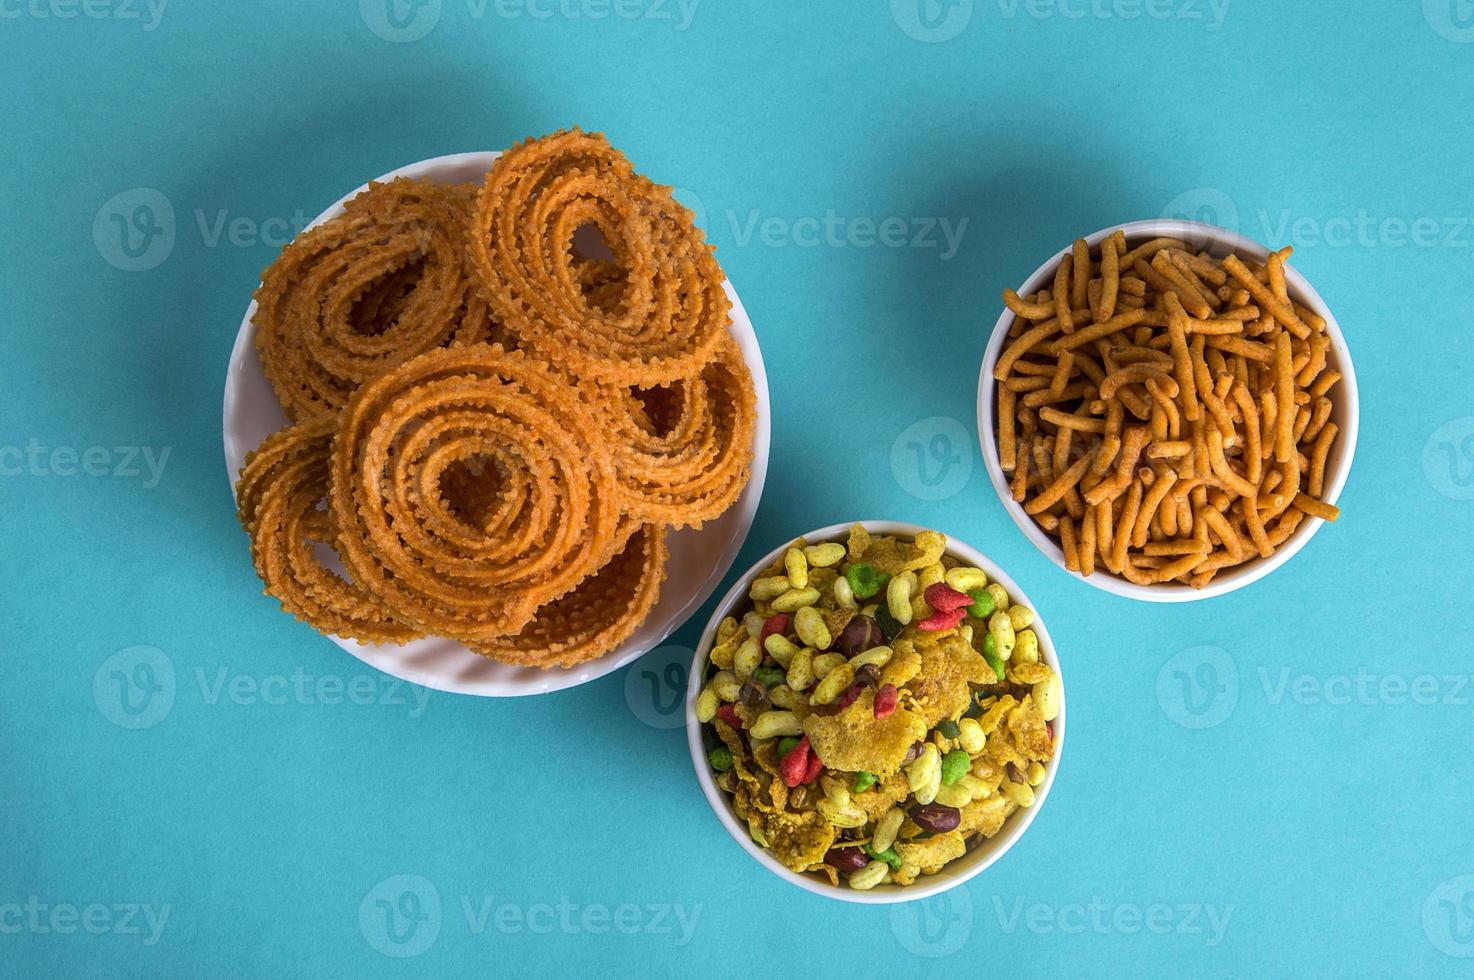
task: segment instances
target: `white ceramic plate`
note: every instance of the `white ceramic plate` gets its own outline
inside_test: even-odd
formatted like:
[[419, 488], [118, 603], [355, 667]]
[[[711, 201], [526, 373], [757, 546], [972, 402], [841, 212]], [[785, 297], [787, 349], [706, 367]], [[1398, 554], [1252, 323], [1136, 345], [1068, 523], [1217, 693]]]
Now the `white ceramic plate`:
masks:
[[[1357, 382], [1350, 352], [1333, 312], [1306, 278], [1287, 263], [1285, 269], [1287, 288], [1295, 301], [1325, 319], [1331, 347], [1327, 355], [1327, 369], [1341, 371], [1343, 378], [1330, 393], [1333, 406], [1332, 418], [1342, 430], [1327, 459], [1323, 500], [1335, 505], [1349, 476], [1358, 438], [1359, 402]], [[1296, 555], [1326, 521], [1309, 516], [1269, 558], [1259, 558], [1222, 571], [1203, 590], [1176, 583], [1149, 586], [1134, 584], [1101, 568], [1083, 581], [1096, 588], [1124, 597], [1153, 602], [1183, 602], [1211, 598], [1240, 589], [1266, 576]], [[997, 323], [982, 364], [977, 396], [977, 418], [984, 462], [1000, 501], [1018, 528], [1054, 564], [1065, 571], [1064, 553], [1056, 541], [1042, 530], [1013, 498], [998, 458], [994, 369], [1015, 318], [1006, 307]], [[1104, 229], [1085, 238], [1092, 249], [1118, 229], [1124, 232], [1129, 245], [1136, 245], [1157, 237], [1175, 237], [1220, 258], [1232, 252], [1263, 264], [1270, 253], [1265, 246], [1223, 228], [1198, 222], [1162, 219], [1133, 222]], [[1048, 286], [1068, 247], [1043, 264], [1018, 291], [1029, 296]]]
[[[698, 530], [685, 529], [669, 534], [667, 575], [659, 601], [645, 623], [623, 645], [605, 657], [570, 670], [541, 671], [501, 664], [479, 656], [455, 641], [430, 637], [401, 646], [368, 645], [336, 637], [329, 638], [353, 656], [388, 674], [435, 690], [489, 697], [537, 695], [580, 685], [619, 669], [661, 643], [710, 596], [730, 568], [749, 532], [764, 486], [771, 439], [769, 391], [762, 357], [751, 322], [730, 281], [724, 286], [732, 305], [732, 331], [752, 373], [759, 406], [751, 480], [735, 505], [726, 513]], [[225, 461], [232, 492], [246, 453], [288, 422], [259, 363], [252, 320], [257, 307], [254, 301], [247, 308], [231, 355], [224, 393], [223, 431]], [[404, 167], [376, 179], [386, 181], [400, 176], [424, 178], [443, 183], [479, 181], [500, 153], [474, 152], [434, 158]], [[366, 189], [366, 184], [337, 201], [311, 224], [318, 225], [341, 213], [344, 202]]]
[[[803, 889], [826, 898], [861, 904], [894, 904], [927, 898], [958, 886], [986, 870], [1018, 842], [1043, 807], [1058, 772], [1066, 735], [1066, 705], [1064, 677], [1042, 612], [998, 565], [973, 547], [949, 536], [946, 553], [962, 562], [979, 568], [1008, 591], [1011, 602], [1029, 607], [1036, 613], [1032, 627], [1039, 639], [1040, 657], [1060, 678], [1060, 711], [1054, 721], [1054, 753], [1046, 767], [1046, 778], [1036, 789], [1034, 805], [1012, 815], [997, 835], [977, 845], [936, 874], [923, 876], [907, 887], [887, 883], [864, 892], [831, 884], [818, 876], [794, 873], [752, 840], [745, 823], [736, 816], [730, 797], [717, 786], [708, 761], [702, 723], [697, 720], [694, 704], [705, 683], [707, 660], [719, 623], [745, 602], [751, 582], [791, 545], [785, 542], [754, 564], [720, 601], [705, 629], [690, 670], [686, 706], [688, 744], [695, 771], [705, 797], [725, 829], [746, 852], [773, 874]], [[872, 534], [912, 537], [925, 528], [893, 521], [861, 521]], [[845, 540], [852, 523], [833, 525], [802, 535], [810, 544]]]

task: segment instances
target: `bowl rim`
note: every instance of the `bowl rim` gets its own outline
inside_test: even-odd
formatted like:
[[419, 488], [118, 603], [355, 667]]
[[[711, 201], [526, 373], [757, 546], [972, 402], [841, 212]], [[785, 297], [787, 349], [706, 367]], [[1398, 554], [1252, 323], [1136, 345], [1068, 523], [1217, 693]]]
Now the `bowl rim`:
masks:
[[[1086, 578], [1066, 569], [1062, 549], [1024, 511], [1012, 495], [998, 459], [993, 392], [997, 383], [991, 376], [1016, 315], [1005, 307], [994, 327], [980, 369], [977, 396], [977, 423], [983, 460], [998, 499], [1019, 530], [1050, 561], [1072, 579], [1117, 596], [1155, 603], [1190, 602], [1214, 598], [1244, 588], [1271, 574], [1301, 551], [1326, 521], [1309, 516], [1270, 558], [1258, 558], [1222, 573], [1201, 590], [1175, 583], [1150, 586], [1134, 584], [1103, 569]], [[1287, 286], [1295, 300], [1325, 319], [1331, 345], [1327, 364], [1343, 374], [1339, 387], [1346, 411], [1335, 420], [1341, 427], [1341, 446], [1334, 469], [1327, 469], [1323, 499], [1333, 505], [1338, 501], [1352, 470], [1359, 430], [1359, 391], [1351, 352], [1332, 310], [1308, 280], [1287, 262], [1285, 269]], [[1092, 248], [1117, 231], [1139, 241], [1160, 237], [1176, 237], [1197, 246], [1229, 251], [1264, 263], [1271, 252], [1267, 247], [1234, 231], [1202, 222], [1177, 219], [1151, 219], [1111, 225], [1084, 238]], [[1042, 289], [1071, 247], [1066, 246], [1041, 265], [1019, 289], [1022, 296]]]
[[[1046, 778], [1035, 790], [1035, 803], [1011, 816], [997, 835], [953, 863], [972, 860], [964, 867], [919, 878], [913, 885], [883, 885], [865, 892], [831, 885], [825, 881], [789, 870], [755, 842], [736, 817], [726, 794], [717, 786], [706, 759], [701, 723], [696, 718], [695, 702], [704, 684], [705, 667], [718, 624], [745, 598], [751, 582], [794, 543], [791, 538], [769, 552], [742, 574], [719, 601], [702, 632], [689, 672], [685, 710], [688, 747], [697, 778], [707, 802], [729, 835], [755, 860], [783, 880], [821, 897], [858, 904], [887, 905], [926, 899], [963, 884], [992, 866], [1019, 842], [1042, 809], [1055, 782], [1066, 741], [1066, 684], [1044, 617], [1015, 581], [986, 554], [949, 534], [946, 553], [977, 566], [1008, 591], [1011, 601], [1028, 606], [1036, 614], [1032, 627], [1039, 638], [1041, 659], [1050, 666], [1060, 680], [1060, 710], [1054, 722], [1054, 751], [1046, 767]], [[914, 535], [929, 528], [905, 522], [877, 520], [861, 520], [833, 524], [799, 536], [811, 544], [840, 539], [857, 522], [873, 534]]]
[[[621, 645], [603, 657], [570, 668], [541, 670], [508, 664], [491, 664], [453, 641], [432, 637], [402, 645], [366, 644], [325, 633], [324, 638], [369, 667], [396, 678], [437, 691], [490, 698], [539, 696], [581, 686], [620, 670], [659, 647], [712, 597], [737, 559], [751, 531], [766, 484], [772, 444], [772, 404], [765, 363], [755, 327], [733, 283], [724, 272], [723, 288], [732, 305], [730, 329], [751, 372], [758, 406], [751, 473], [740, 497], [720, 519], [734, 518], [728, 534], [714, 560], [702, 574], [699, 587], [685, 602], [657, 622], [657, 628], [642, 636], [655, 614]], [[253, 290], [232, 344], [223, 382], [221, 431], [227, 485], [234, 501], [240, 463], [255, 445], [245, 445], [233, 426], [244, 411], [239, 404], [244, 397], [240, 372], [260, 362], [254, 345], [257, 302]], [[474, 150], [436, 156], [402, 165], [349, 191], [318, 214], [303, 230], [314, 228], [343, 213], [346, 203], [368, 189], [371, 183], [385, 183], [400, 177], [423, 178], [439, 183], [451, 182], [464, 172], [484, 174], [506, 150]], [[683, 528], [673, 534], [701, 533]]]

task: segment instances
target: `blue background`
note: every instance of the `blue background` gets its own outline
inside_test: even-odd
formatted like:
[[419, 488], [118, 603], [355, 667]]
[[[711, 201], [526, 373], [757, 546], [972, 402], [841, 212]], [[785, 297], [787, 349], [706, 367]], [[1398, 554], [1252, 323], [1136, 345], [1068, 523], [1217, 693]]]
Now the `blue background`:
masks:
[[[4, 0], [0, 22], [0, 312], [0, 467], [0, 783], [0, 973], [140, 976], [628, 973], [917, 974], [930, 970], [1017, 975], [1469, 975], [1474, 942], [1470, 545], [1474, 514], [1474, 399], [1466, 382], [1474, 317], [1473, 10], [1466, 0], [1360, 0], [1332, 5], [1233, 0], [1219, 21], [1205, 0], [976, 0], [918, 18], [916, 0], [701, 1], [687, 23], [674, 0], [547, 0], [400, 8], [409, 28], [393, 30], [381, 2], [170, 3], [155, 24], [142, 4]], [[663, 654], [574, 691], [530, 700], [482, 700], [397, 689], [261, 597], [223, 474], [219, 414], [225, 365], [243, 307], [283, 233], [368, 177], [435, 154], [496, 147], [572, 124], [604, 130], [646, 171], [697, 205], [759, 332], [773, 389], [774, 444], [765, 500], [738, 568], [791, 534], [856, 516], [915, 520], [972, 542], [1006, 566], [1046, 616], [1065, 666], [1071, 726], [1059, 781], [1030, 833], [1002, 862], [947, 899], [890, 910], [825, 902], [770, 877], [724, 834], [694, 783]], [[1342, 519], [1269, 580], [1212, 602], [1162, 608], [1110, 597], [1058, 572], [1012, 527], [988, 483], [973, 439], [976, 372], [1003, 290], [1075, 236], [1121, 221], [1172, 214], [1205, 217], [1283, 245], [1337, 313], [1360, 368], [1363, 430]], [[968, 222], [959, 248], [876, 242], [856, 219]], [[156, 197], [175, 211], [139, 261], [127, 258], [116, 223]], [[424, 913], [389, 933], [378, 901], [406, 885]], [[161, 934], [134, 934], [127, 902], [170, 908]], [[170, 452], [157, 481], [123, 447]], [[833, 212], [839, 245], [806, 237]], [[921, 470], [907, 448], [916, 440], [942, 451]], [[689, 650], [704, 611], [670, 641]], [[93, 446], [93, 477], [67, 464]], [[76, 927], [91, 903], [97, 935]]]

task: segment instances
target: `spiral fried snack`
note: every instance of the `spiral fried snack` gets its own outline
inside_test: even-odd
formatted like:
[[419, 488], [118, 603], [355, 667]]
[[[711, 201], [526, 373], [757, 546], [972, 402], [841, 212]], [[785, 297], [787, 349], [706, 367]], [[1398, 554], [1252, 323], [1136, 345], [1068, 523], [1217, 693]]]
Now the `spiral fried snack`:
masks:
[[279, 600], [284, 610], [323, 632], [371, 643], [403, 643], [415, 638], [417, 632], [394, 619], [383, 602], [325, 568], [314, 554], [313, 543], [329, 544], [332, 540], [330, 515], [317, 508], [327, 495], [329, 452], [336, 426], [335, 418], [326, 416], [280, 430], [247, 457], [238, 486], [239, 518], [251, 537], [253, 560], [266, 592]]
[[[610, 453], [591, 411], [562, 377], [527, 356], [489, 344], [430, 351], [358, 389], [343, 414], [332, 454], [331, 509], [338, 526], [340, 551], [351, 574], [408, 624], [471, 644], [513, 634], [529, 625], [537, 608], [567, 593], [609, 559], [620, 523], [619, 498]], [[456, 505], [456, 490], [472, 489], [475, 499]]]
[[[665, 575], [668, 529], [713, 520], [739, 497], [750, 475], [756, 419], [754, 383], [738, 345], [727, 332], [730, 308], [721, 271], [688, 213], [599, 136], [572, 131], [525, 143], [502, 157], [483, 181], [448, 186], [403, 179], [372, 186], [347, 204], [343, 215], [298, 237], [263, 276], [256, 317], [258, 352], [284, 409], [296, 421], [249, 456], [238, 486], [240, 514], [267, 592], [319, 630], [368, 641], [402, 643], [425, 634], [447, 637], [488, 658], [532, 668], [567, 668], [605, 655], [627, 641], [656, 605]], [[314, 558], [323, 543], [336, 549], [347, 575], [338, 577]]]
[[485, 339], [491, 327], [485, 299], [472, 289], [466, 229], [470, 199], [465, 190], [404, 178], [383, 184], [376, 183], [346, 204], [344, 214], [297, 237], [265, 272], [257, 294], [256, 343], [265, 371], [289, 417], [297, 421], [340, 409], [358, 386], [418, 354], [451, 342], [472, 343]]
[[[525, 142], [499, 158], [485, 180], [471, 227], [471, 251], [497, 320], [522, 342], [580, 377], [636, 385], [654, 385], [690, 376], [710, 359], [729, 322], [730, 305], [723, 288], [724, 276], [687, 210], [674, 200], [670, 191], [633, 172], [630, 162], [601, 135], [572, 130]], [[600, 233], [619, 275], [606, 278], [573, 253], [574, 233], [591, 227]], [[589, 290], [593, 273], [600, 288]]]
[[631, 526], [635, 528], [609, 562], [565, 596], [540, 608], [530, 623], [517, 634], [469, 645], [476, 653], [508, 663], [540, 667], [568, 667], [600, 657], [624, 642], [647, 617], [659, 597], [666, 559], [665, 528], [657, 525]]
[[637, 519], [676, 526], [697, 526], [725, 512], [742, 492], [750, 474], [756, 418], [756, 400], [751, 375], [735, 341], [725, 334], [714, 359], [691, 377], [648, 389], [608, 386], [600, 388], [625, 511]]

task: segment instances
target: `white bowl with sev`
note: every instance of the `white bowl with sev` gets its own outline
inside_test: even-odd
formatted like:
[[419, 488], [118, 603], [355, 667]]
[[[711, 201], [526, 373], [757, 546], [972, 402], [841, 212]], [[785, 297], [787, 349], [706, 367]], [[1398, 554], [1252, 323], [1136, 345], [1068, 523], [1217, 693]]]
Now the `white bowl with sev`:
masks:
[[[1263, 578], [1299, 552], [1334, 511], [1350, 470], [1357, 440], [1359, 404], [1352, 359], [1334, 314], [1309, 282], [1278, 253], [1226, 229], [1191, 221], [1150, 219], [1106, 228], [1061, 251], [1040, 267], [1006, 303], [984, 356], [978, 391], [978, 423], [984, 462], [999, 498], [1018, 528], [1051, 561], [1104, 591], [1149, 602], [1183, 602], [1223, 595]], [[1176, 357], [1175, 342], [1153, 352], [1134, 345], [1135, 322], [1112, 328], [1097, 317], [1103, 280], [1114, 277], [1124, 295], [1126, 277], [1169, 285], [1162, 268], [1183, 293], [1194, 290], [1184, 310], [1175, 290], [1162, 319], [1177, 320], [1194, 342], [1198, 367]], [[1138, 518], [1155, 497], [1186, 500], [1193, 533], [1163, 533], [1163, 521], [1152, 516], [1133, 523], [1132, 557], [1103, 547], [1106, 527], [1126, 518], [1128, 483], [1141, 487]], [[1297, 425], [1315, 438], [1305, 442], [1291, 429], [1291, 462], [1282, 462], [1278, 428], [1254, 410], [1252, 423], [1242, 402], [1246, 393], [1279, 404], [1279, 336], [1287, 348], [1300, 347], [1290, 370]], [[1054, 346], [1066, 336], [1055, 326], [1067, 308], [1076, 350], [1121, 355], [1122, 362], [1087, 363], [1085, 373]], [[1216, 363], [1231, 363], [1234, 381], [1217, 374], [1213, 412], [1190, 378], [1205, 378], [1204, 344]], [[1022, 454], [1016, 426], [1024, 410], [1036, 412], [1035, 439]], [[1091, 397], [1092, 380], [1136, 404], [1133, 411]], [[1222, 276], [1244, 305], [1220, 298], [1210, 309], [1212, 278]], [[1083, 471], [1086, 486], [1120, 480], [1092, 496], [1071, 482], [1072, 501], [1056, 494]], [[1126, 432], [1140, 428], [1137, 462], [1123, 462], [1133, 444], [1117, 437], [1124, 415]], [[1259, 309], [1261, 328], [1236, 329], [1228, 315], [1246, 317], [1250, 306]], [[1080, 254], [1089, 254], [1088, 287], [1075, 284], [1072, 266]], [[1237, 532], [1267, 504], [1278, 524], [1260, 521], [1252, 534]], [[1234, 486], [1258, 486], [1253, 509], [1232, 494]], [[1248, 465], [1250, 439], [1261, 445], [1261, 465]], [[1070, 285], [1072, 296], [1055, 303], [1055, 282]], [[1111, 239], [1115, 270], [1107, 269], [1102, 245]], [[1186, 419], [1188, 398], [1194, 398], [1200, 423]], [[1207, 572], [1193, 572], [1192, 557], [1203, 554]], [[1058, 431], [1074, 426], [1060, 453]], [[1161, 238], [1178, 242], [1157, 257]], [[1000, 439], [999, 421], [1015, 418]], [[1158, 438], [1170, 415], [1173, 432]], [[1041, 298], [1054, 320], [1042, 318]], [[1082, 287], [1090, 299], [1077, 304]], [[1284, 493], [1294, 479], [1296, 494]]]
[[[859, 904], [886, 905], [924, 899], [952, 889], [983, 872], [1017, 844], [1042, 809], [1056, 778], [1065, 743], [1067, 709], [1064, 678], [1043, 615], [1018, 585], [995, 562], [971, 546], [948, 535], [945, 553], [962, 564], [982, 569], [990, 582], [1003, 586], [1012, 604], [1027, 606], [1035, 612], [1031, 627], [1037, 636], [1039, 657], [1058, 678], [1058, 713], [1051, 722], [1053, 753], [1044, 766], [1044, 779], [1033, 791], [1033, 805], [1012, 812], [994, 836], [978, 840], [966, 853], [950, 861], [939, 871], [921, 876], [908, 885], [885, 883], [864, 891], [833, 884], [818, 875], [792, 871], [753, 838], [745, 822], [736, 813], [731, 795], [719, 786], [707, 756], [710, 748], [704, 732], [709, 726], [699, 721], [695, 704], [707, 682], [709, 656], [716, 639], [719, 624], [728, 616], [741, 620], [744, 609], [750, 607], [749, 590], [754, 581], [793, 545], [788, 540], [761, 558], [739, 578], [717, 604], [705, 628], [690, 669], [686, 705], [686, 724], [690, 756], [704, 796], [726, 831], [756, 862], [781, 879], [822, 897]], [[911, 540], [926, 528], [896, 521], [859, 521], [874, 536], [892, 535]], [[802, 536], [809, 546], [833, 541], [844, 543], [854, 521], [818, 529]]]

